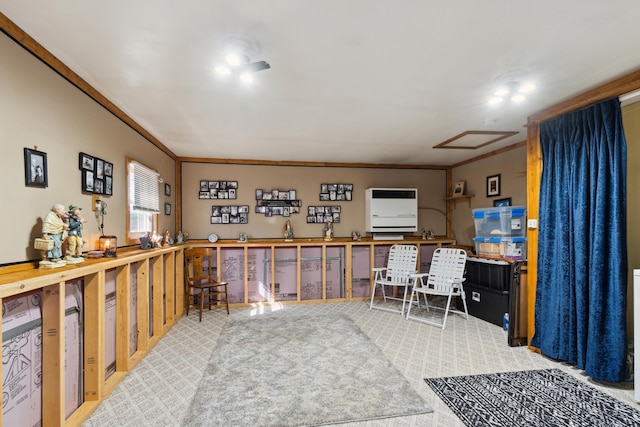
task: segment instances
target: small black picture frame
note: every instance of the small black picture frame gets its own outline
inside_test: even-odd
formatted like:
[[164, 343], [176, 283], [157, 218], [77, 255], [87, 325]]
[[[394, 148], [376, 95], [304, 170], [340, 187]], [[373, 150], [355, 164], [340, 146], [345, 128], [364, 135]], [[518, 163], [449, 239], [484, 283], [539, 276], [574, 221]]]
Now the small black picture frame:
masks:
[[165, 196], [171, 196], [171, 188], [170, 184], [166, 183], [165, 182], [164, 189]]
[[104, 179], [105, 160], [99, 158], [95, 158], [95, 175], [96, 179]]
[[82, 173], [82, 192], [89, 193], [94, 193], [95, 185], [95, 178], [94, 171], [92, 170], [83, 170]]
[[500, 196], [501, 186], [501, 181], [500, 183], [501, 174], [496, 175], [488, 176], [486, 180], [486, 197], [493, 197]]
[[24, 148], [25, 176], [25, 186], [45, 188], [48, 186], [48, 177], [47, 154], [43, 152], [26, 148]]
[[105, 161], [104, 164], [104, 175], [107, 177], [113, 177], [113, 164], [109, 162]]
[[105, 176], [104, 189], [104, 194], [109, 196], [113, 195], [113, 178], [110, 176]]
[[171, 215], [171, 204], [169, 203], [165, 203], [164, 206], [164, 214], [167, 215]]
[[94, 157], [80, 151], [79, 156], [79, 166], [80, 170], [88, 170], [93, 171], [95, 166], [95, 161]]
[[496, 199], [493, 202], [493, 206], [496, 207], [501, 207], [512, 206], [512, 198], [508, 197], [510, 198]]

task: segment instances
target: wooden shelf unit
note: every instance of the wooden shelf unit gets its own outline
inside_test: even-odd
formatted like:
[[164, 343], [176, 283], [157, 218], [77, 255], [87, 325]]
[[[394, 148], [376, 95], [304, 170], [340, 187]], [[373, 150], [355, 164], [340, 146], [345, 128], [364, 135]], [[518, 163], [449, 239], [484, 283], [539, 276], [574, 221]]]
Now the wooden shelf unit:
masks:
[[[237, 295], [242, 295], [242, 300], [230, 305], [237, 307], [251, 305], [250, 292], [249, 258], [256, 249], [264, 258], [269, 274], [270, 299], [264, 303], [293, 303], [368, 300], [373, 279], [370, 267], [385, 261], [386, 250], [393, 244], [416, 244], [430, 261], [430, 253], [438, 246], [456, 244], [454, 239], [438, 238], [431, 240], [413, 239], [388, 241], [365, 239], [358, 241], [337, 238], [331, 241], [320, 239], [295, 239], [292, 243], [278, 239], [252, 240], [248, 242], [222, 241], [213, 244], [206, 241], [193, 240], [184, 244], [149, 250], [119, 250], [116, 258], [87, 259], [81, 264], [55, 269], [38, 269], [27, 263], [20, 269], [15, 266], [0, 269], [0, 301], [4, 303], [13, 298], [34, 294], [41, 294], [42, 332], [42, 392], [41, 413], [43, 426], [80, 426], [104, 399], [185, 313], [184, 272], [184, 249], [191, 247], [213, 247], [216, 251], [216, 262], [219, 267], [227, 250], [233, 250], [244, 262]], [[83, 327], [81, 361], [83, 394], [77, 408], [66, 418], [65, 409], [65, 284], [80, 280], [83, 296]], [[106, 377], [106, 345], [105, 286], [106, 281], [115, 282], [115, 359], [115, 372]], [[282, 251], [285, 261], [295, 263], [295, 292], [287, 293], [285, 298], [279, 298], [275, 288], [277, 256]], [[321, 262], [320, 272], [321, 289], [304, 296], [302, 288], [304, 264], [311, 262]], [[334, 282], [327, 286], [328, 272], [339, 266], [342, 288], [336, 291]], [[131, 326], [138, 331], [131, 345]], [[131, 283], [136, 281], [136, 295], [131, 295]], [[218, 277], [226, 274], [223, 268], [217, 268]], [[134, 310], [130, 304], [133, 297], [138, 301]], [[292, 261], [286, 256], [291, 253], [295, 254]], [[352, 260], [355, 255], [357, 261], [355, 267]]]

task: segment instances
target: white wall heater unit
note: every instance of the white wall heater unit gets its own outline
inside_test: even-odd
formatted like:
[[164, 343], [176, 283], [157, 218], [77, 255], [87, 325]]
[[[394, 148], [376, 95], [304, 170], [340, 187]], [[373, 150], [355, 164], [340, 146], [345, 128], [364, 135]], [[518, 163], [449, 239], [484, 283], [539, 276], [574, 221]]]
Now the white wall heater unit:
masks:
[[386, 233], [409, 233], [417, 231], [418, 225], [418, 189], [391, 188], [370, 188], [365, 190], [365, 210], [366, 214], [365, 223], [365, 231], [372, 233], [374, 239], [394, 240], [403, 238], [402, 234], [398, 235], [388, 234]]

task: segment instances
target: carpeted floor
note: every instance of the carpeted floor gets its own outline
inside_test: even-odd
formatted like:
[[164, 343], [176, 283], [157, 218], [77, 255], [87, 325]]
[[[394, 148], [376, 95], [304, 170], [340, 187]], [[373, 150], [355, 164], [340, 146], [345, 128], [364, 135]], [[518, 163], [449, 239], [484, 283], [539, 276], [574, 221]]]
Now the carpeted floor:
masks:
[[536, 370], [438, 378], [426, 378], [425, 381], [462, 421], [466, 426], [473, 427], [496, 426], [598, 426], [640, 426], [640, 412], [626, 404], [557, 369]]
[[432, 411], [398, 370], [347, 315], [334, 316], [303, 316], [232, 320], [227, 323], [212, 355], [183, 423], [187, 426], [231, 425], [236, 426], [314, 426], [419, 414]]

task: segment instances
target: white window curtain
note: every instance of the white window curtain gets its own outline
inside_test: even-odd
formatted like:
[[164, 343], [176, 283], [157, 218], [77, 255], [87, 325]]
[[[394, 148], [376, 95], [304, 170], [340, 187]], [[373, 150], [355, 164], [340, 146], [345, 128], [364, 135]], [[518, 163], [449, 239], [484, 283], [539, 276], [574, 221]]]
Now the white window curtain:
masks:
[[139, 211], [157, 213], [160, 211], [159, 206], [159, 174], [160, 173], [132, 160], [129, 166], [129, 200], [132, 210]]

